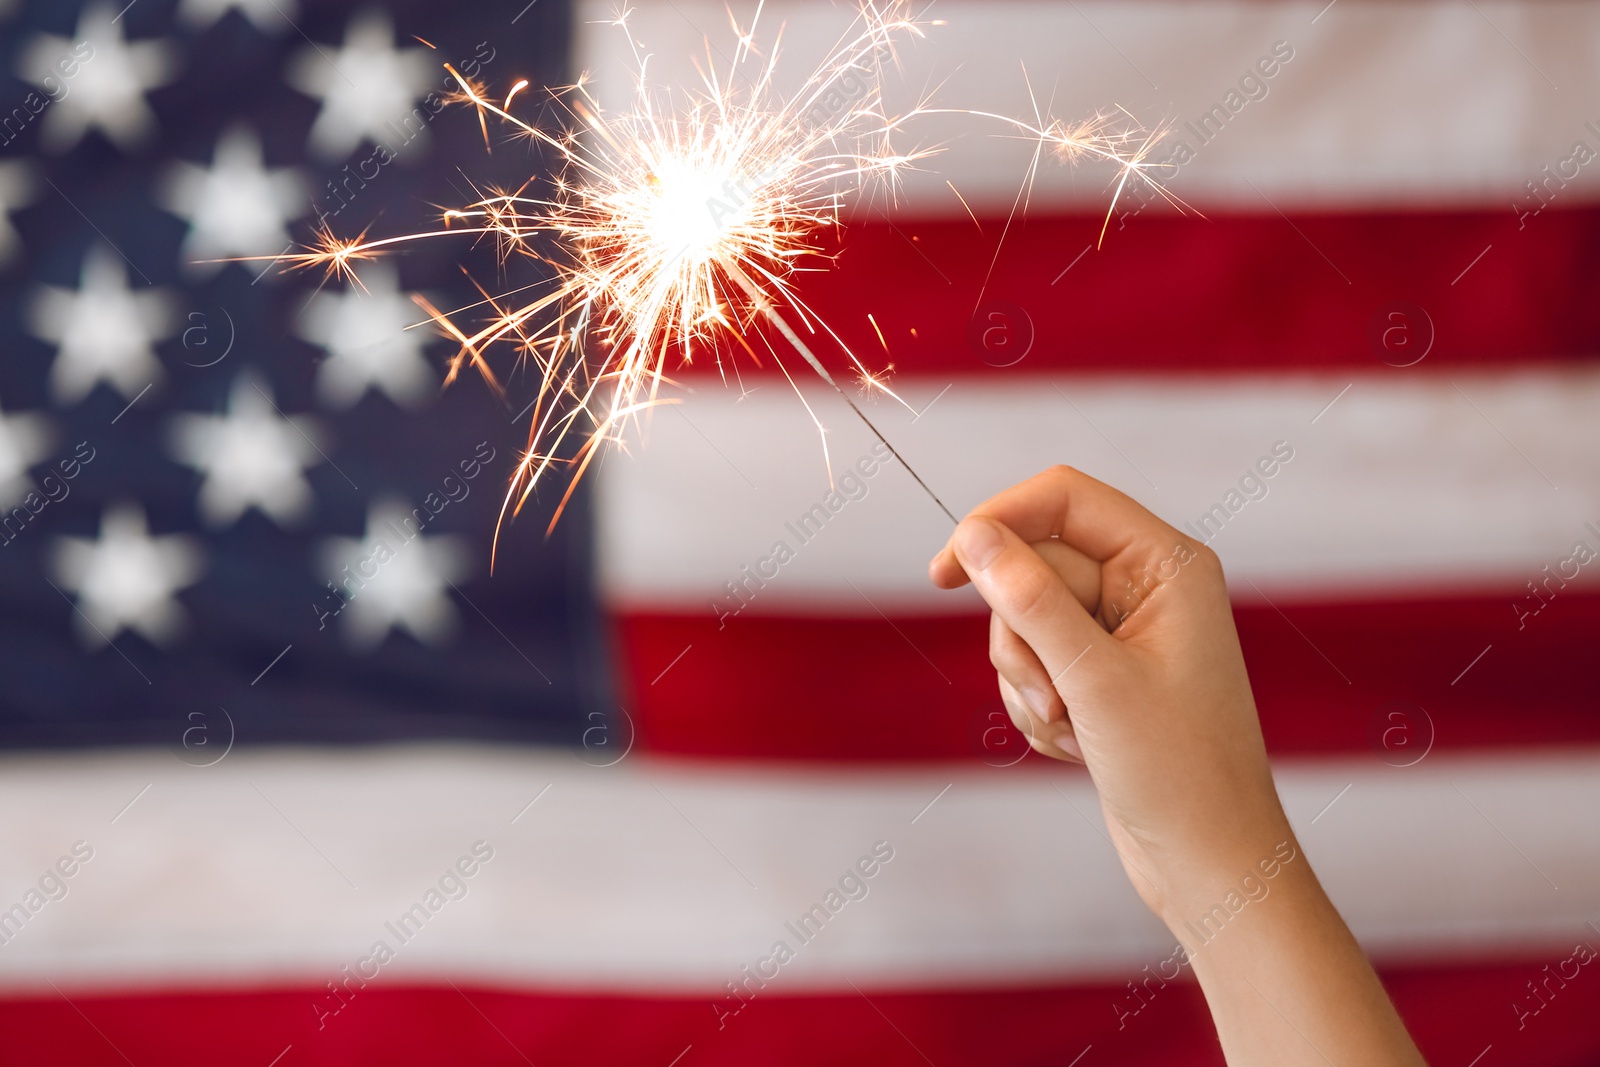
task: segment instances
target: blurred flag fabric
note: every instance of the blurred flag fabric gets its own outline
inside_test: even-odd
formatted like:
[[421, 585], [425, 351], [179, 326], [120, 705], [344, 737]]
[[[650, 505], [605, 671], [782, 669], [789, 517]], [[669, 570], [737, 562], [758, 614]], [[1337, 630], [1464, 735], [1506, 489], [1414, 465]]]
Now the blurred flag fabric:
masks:
[[[411, 292], [460, 308], [490, 289], [538, 283], [538, 267], [445, 240], [361, 269], [361, 287], [217, 259], [278, 255], [322, 220], [339, 234], [404, 232], [492, 183], [544, 182], [554, 161], [440, 103], [447, 61], [496, 88], [586, 81], [601, 106], [625, 106], [641, 53], [657, 86], [690, 85], [731, 55], [730, 9], [714, 0], [642, 0], [619, 29], [613, 3], [292, 4], [277, 0], [46, 4], [5, 8], [0, 146], [0, 634], [0, 1062], [68, 1063], [869, 1063], [1221, 1063], [1202, 997], [1123, 875], [1086, 775], [1030, 755], [996, 700], [980, 601], [928, 587], [924, 569], [949, 523], [830, 393], [799, 381], [827, 428], [833, 483], [805, 408], [773, 367], [684, 372], [681, 405], [656, 412], [600, 469], [548, 539], [548, 499], [510, 526], [491, 577], [488, 555], [507, 475], [527, 432], [525, 377], [504, 404], [474, 380], [439, 389], [451, 345], [420, 328]], [[940, 150], [898, 188], [861, 197], [802, 294], [869, 366], [890, 364], [910, 410], [877, 400], [870, 411], [898, 449], [957, 514], [1051, 463], [1069, 463], [1127, 491], [1222, 554], [1279, 787], [1306, 854], [1379, 968], [1431, 1063], [1595, 1063], [1600, 939], [1600, 685], [1592, 667], [1600, 617], [1600, 319], [1600, 9], [1580, 3], [964, 3], [940, 3], [884, 76], [891, 111], [929, 92], [952, 107], [1073, 119], [1117, 107], [1170, 129], [1153, 153], [1188, 212], [1129, 187], [1107, 224], [1108, 173], [1055, 160], [960, 115], [928, 119], [904, 143]], [[821, 58], [852, 18], [846, 4], [783, 0], [760, 14], [794, 72]]]

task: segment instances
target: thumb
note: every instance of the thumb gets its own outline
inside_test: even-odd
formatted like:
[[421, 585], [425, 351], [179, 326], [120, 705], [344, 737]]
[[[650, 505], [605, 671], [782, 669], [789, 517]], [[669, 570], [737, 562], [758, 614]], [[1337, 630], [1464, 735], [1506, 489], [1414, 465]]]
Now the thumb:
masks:
[[1088, 612], [1059, 575], [1041, 555], [1000, 522], [985, 517], [969, 516], [958, 525], [952, 543], [958, 561], [987, 604], [1035, 653], [1055, 684], [1089, 650], [1114, 643], [1114, 639]]

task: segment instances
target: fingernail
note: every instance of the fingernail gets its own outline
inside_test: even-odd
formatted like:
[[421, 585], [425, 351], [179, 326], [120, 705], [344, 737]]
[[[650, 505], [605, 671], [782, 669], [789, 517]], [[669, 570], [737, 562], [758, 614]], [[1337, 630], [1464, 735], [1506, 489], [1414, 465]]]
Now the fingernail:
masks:
[[1083, 763], [1083, 749], [1078, 748], [1078, 739], [1070, 734], [1061, 734], [1056, 740], [1056, 746], [1079, 763]]
[[1084, 762], [1081, 749], [1075, 737], [1069, 734], [1063, 734], [1055, 739], [1056, 746], [1068, 756], [1080, 762]]
[[1021, 694], [1027, 707], [1042, 724], [1049, 724], [1049, 712], [1052, 705], [1052, 699], [1045, 692], [1036, 688], [1025, 688], [1021, 690]]
[[987, 568], [1001, 552], [1004, 546], [1002, 535], [992, 522], [980, 519], [963, 522], [958, 528], [955, 535], [966, 561], [979, 570]]

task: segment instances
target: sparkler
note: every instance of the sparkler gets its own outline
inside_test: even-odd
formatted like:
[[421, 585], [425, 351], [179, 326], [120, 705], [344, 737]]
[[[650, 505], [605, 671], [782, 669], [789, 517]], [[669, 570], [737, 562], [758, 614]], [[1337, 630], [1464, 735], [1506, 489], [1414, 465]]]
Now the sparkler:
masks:
[[[609, 115], [581, 83], [551, 94], [575, 121], [566, 132], [554, 133], [517, 117], [510, 109], [527, 82], [519, 81], [499, 103], [482, 86], [444, 65], [460, 86], [452, 100], [475, 108], [488, 146], [490, 117], [508, 124], [514, 134], [553, 150], [560, 162], [546, 195], [529, 195], [534, 178], [515, 191], [491, 190], [471, 204], [444, 212], [439, 229], [391, 238], [340, 240], [324, 229], [311, 248], [282, 258], [292, 267], [318, 267], [359, 284], [352, 267], [401, 243], [463, 234], [495, 239], [501, 258], [525, 255], [548, 264], [554, 280], [531, 300], [481, 291], [483, 302], [448, 313], [414, 297], [433, 323], [460, 346], [448, 365], [447, 386], [469, 364], [500, 392], [491, 353], [508, 348], [536, 371], [539, 383], [527, 447], [507, 488], [495, 534], [558, 464], [572, 471], [550, 529], [603, 444], [623, 441], [623, 429], [651, 407], [678, 401], [661, 395], [674, 353], [686, 364], [708, 352], [725, 380], [740, 351], [759, 365], [755, 340], [785, 375], [818, 430], [831, 483], [825, 428], [784, 362], [797, 353], [894, 454], [953, 523], [956, 518], [903, 459], [800, 334], [837, 346], [865, 391], [902, 401], [801, 298], [793, 283], [803, 260], [822, 260], [816, 238], [839, 224], [847, 199], [875, 182], [892, 193], [900, 175], [929, 154], [926, 150], [896, 151], [893, 143], [917, 117], [954, 111], [922, 105], [893, 117], [884, 109], [880, 77], [898, 39], [923, 35], [904, 0], [865, 0], [847, 34], [795, 94], [781, 98], [774, 87], [779, 48], [762, 59], [754, 41], [761, 5], [748, 29], [732, 25], [737, 44], [729, 69], [719, 73], [707, 53], [701, 85], [682, 93], [679, 106], [646, 86], [647, 57], [635, 52], [637, 83], [630, 109]], [[1119, 168], [1106, 223], [1129, 180], [1144, 180], [1181, 207], [1150, 174], [1149, 151], [1161, 134], [1102, 116], [1075, 125], [964, 111], [1036, 143], [1026, 188], [1045, 153], [1109, 161]], [[555, 253], [544, 252], [539, 235], [554, 237]], [[774, 329], [788, 349], [775, 344], [760, 322]]]

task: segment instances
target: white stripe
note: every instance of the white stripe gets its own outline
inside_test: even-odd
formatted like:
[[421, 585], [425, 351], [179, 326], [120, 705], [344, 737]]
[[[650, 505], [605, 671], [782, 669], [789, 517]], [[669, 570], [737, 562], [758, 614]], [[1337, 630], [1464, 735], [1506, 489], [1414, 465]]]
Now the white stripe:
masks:
[[[0, 987], [12, 995], [48, 988], [250, 985], [281, 981], [320, 986], [394, 935], [385, 929], [481, 838], [495, 849], [460, 899], [444, 905], [382, 971], [380, 982], [443, 977], [577, 989], [712, 991], [785, 939], [799, 954], [778, 980], [779, 989], [960, 986], [1129, 974], [1167, 954], [1173, 940], [1139, 903], [1100, 827], [1098, 802], [1084, 774], [1058, 767], [996, 771], [879, 767], [863, 774], [660, 763], [638, 758], [599, 771], [562, 752], [414, 748], [341, 754], [237, 751], [219, 765], [196, 770], [163, 753], [5, 758], [0, 764], [0, 810], [29, 813], [0, 827], [0, 906], [16, 902], [77, 839], [89, 842], [95, 855], [0, 951]], [[1402, 770], [1365, 759], [1280, 764], [1277, 783], [1309, 859], [1368, 949], [1388, 961], [1570, 948], [1600, 887], [1591, 813], [1600, 807], [1600, 752], [1483, 757], [1441, 755]], [[809, 944], [799, 945], [783, 925], [806, 913], [875, 842], [887, 841], [895, 855]], [[115, 826], [109, 818], [146, 781], [151, 791]], [[531, 794], [551, 782], [548, 794], [512, 826]], [[1310, 823], [1347, 782], [1338, 804]]]
[[[1600, 73], [1591, 44], [1600, 37], [1600, 6], [1584, 3], [1343, 2], [1322, 14], [1326, 0], [1275, 3], [1082, 0], [1073, 4], [946, 0], [930, 7], [927, 16], [945, 21], [902, 49], [885, 87], [891, 112], [904, 111], [932, 87], [934, 104], [1031, 118], [1028, 84], [1054, 117], [1072, 122], [1121, 105], [1148, 125], [1169, 119], [1197, 154], [1171, 181], [1173, 192], [1195, 203], [1271, 213], [1271, 207], [1476, 205], [1509, 211], [1528, 183], [1568, 158], [1579, 140], [1600, 153]], [[943, 145], [924, 173], [909, 175], [897, 201], [912, 215], [964, 216], [948, 179], [980, 214], [1005, 215], [1017, 194], [1031, 151], [1027, 144], [993, 137], [981, 121], [946, 116], [926, 119], [908, 132], [903, 147]], [[733, 53], [728, 7], [748, 27], [754, 4], [719, 0], [648, 0], [630, 6], [630, 35], [650, 57], [650, 84], [681, 89], [701, 84], [693, 62], [710, 60], [723, 76]], [[782, 74], [804, 75], [837, 39], [852, 17], [853, 5], [809, 0], [767, 0], [758, 35], [766, 45], [784, 25]], [[636, 72], [628, 35], [608, 25], [618, 6], [611, 0], [583, 0], [578, 7], [577, 65], [595, 73], [591, 88], [609, 108], [626, 107]], [[1107, 171], [1049, 164], [1032, 192], [1032, 210], [1097, 208], [1105, 202]], [[1265, 85], [1266, 95], [1229, 113], [1227, 95], [1278, 40], [1287, 42], [1294, 55]], [[1576, 178], [1554, 193], [1557, 204], [1600, 197], [1599, 160], [1576, 167]], [[1184, 127], [1220, 104], [1229, 118], [1207, 144]]]
[[[1504, 592], [1512, 600], [1548, 565], [1555, 569], [1581, 540], [1600, 551], [1600, 485], [1594, 412], [1600, 409], [1600, 369], [1420, 377], [1415, 375], [1110, 378], [1047, 378], [1000, 371], [983, 380], [961, 379], [921, 418], [887, 400], [867, 406], [886, 436], [957, 515], [1053, 463], [1069, 463], [1131, 494], [1176, 526], [1198, 524], [1280, 440], [1295, 452], [1210, 541], [1226, 562], [1235, 596], [1249, 598], [1253, 581], [1266, 595], [1385, 599], [1430, 592]], [[744, 575], [784, 541], [796, 554], [751, 599], [748, 611], [872, 615], [863, 594], [884, 611], [933, 612], [974, 609], [972, 595], [940, 592], [926, 582], [926, 562], [950, 534], [949, 522], [900, 468], [882, 469], [804, 544], [795, 523], [829, 492], [820, 439], [799, 401], [784, 383], [768, 383], [744, 399], [712, 382], [641, 427], [638, 448], [609, 457], [599, 476], [599, 566], [605, 595], [615, 607], [702, 612]], [[841, 472], [874, 444], [835, 395], [817, 392], [809, 398], [828, 426], [831, 456]], [[922, 410], [948, 380], [896, 382], [911, 407]], [[1598, 562], [1580, 569], [1578, 582], [1600, 578]]]

